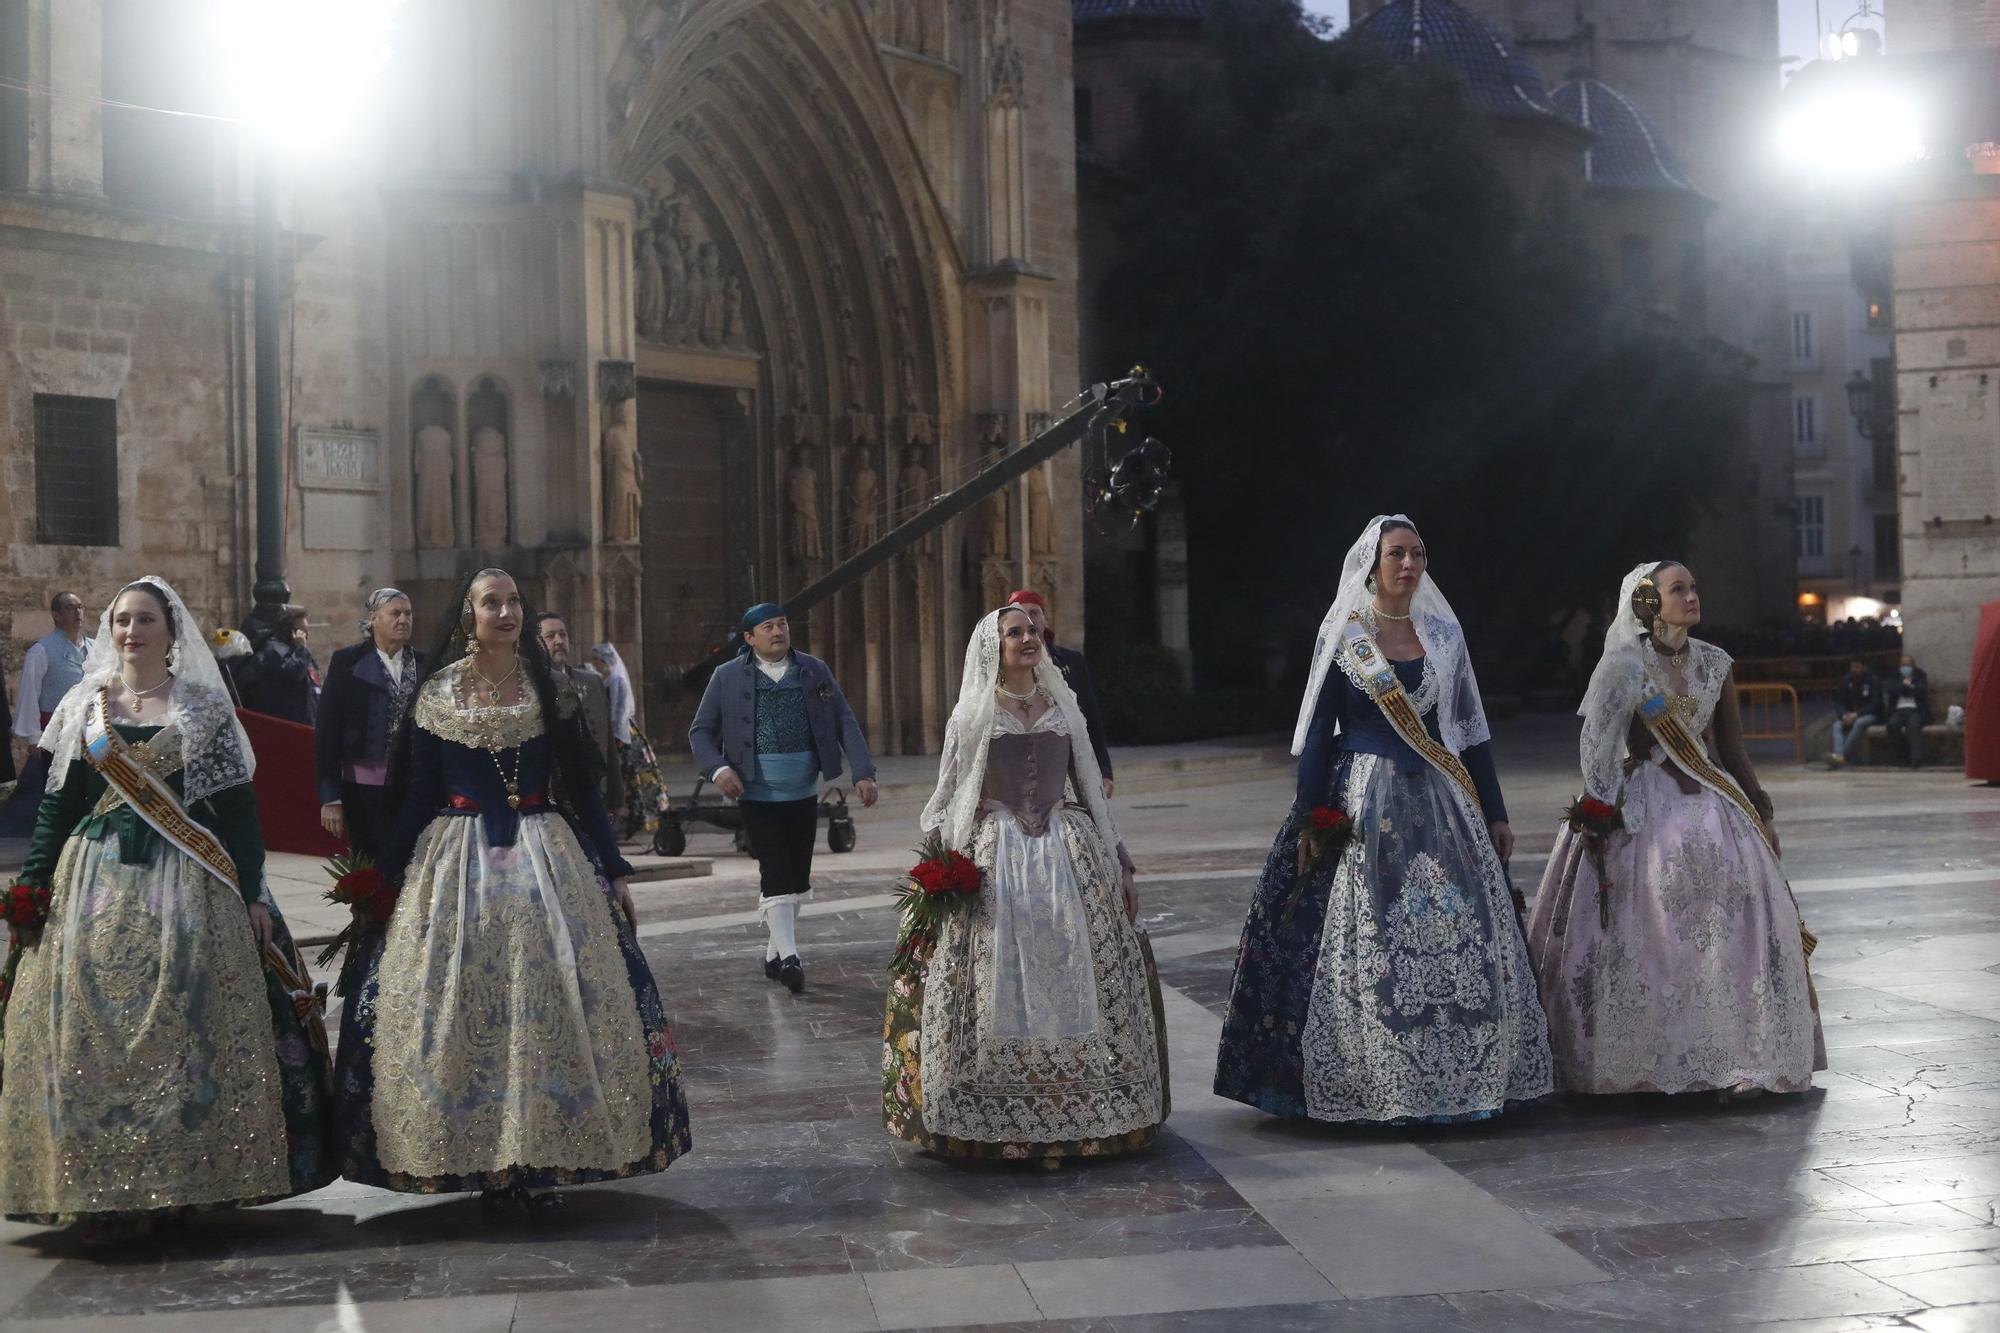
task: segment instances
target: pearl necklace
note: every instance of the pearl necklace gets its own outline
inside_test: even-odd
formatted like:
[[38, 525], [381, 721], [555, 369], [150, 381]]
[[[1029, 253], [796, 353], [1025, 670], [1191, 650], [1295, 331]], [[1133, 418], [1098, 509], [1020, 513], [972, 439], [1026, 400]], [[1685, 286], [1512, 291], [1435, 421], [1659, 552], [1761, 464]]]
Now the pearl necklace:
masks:
[[1040, 693], [1041, 686], [1037, 685], [1031, 686], [1030, 690], [1024, 693], [1016, 693], [1009, 690], [1002, 684], [996, 681], [996, 690], [1003, 696], [1018, 703], [1029, 703]]
[[136, 699], [142, 699], [155, 694], [169, 687], [174, 683], [175, 678], [170, 671], [164, 680], [153, 686], [142, 689], [135, 686], [121, 674], [120, 679], [126, 690]]
[[1412, 619], [1412, 615], [1400, 615], [1389, 612], [1372, 603], [1369, 608], [1370, 613], [1385, 619], [1402, 622], [1407, 622]]

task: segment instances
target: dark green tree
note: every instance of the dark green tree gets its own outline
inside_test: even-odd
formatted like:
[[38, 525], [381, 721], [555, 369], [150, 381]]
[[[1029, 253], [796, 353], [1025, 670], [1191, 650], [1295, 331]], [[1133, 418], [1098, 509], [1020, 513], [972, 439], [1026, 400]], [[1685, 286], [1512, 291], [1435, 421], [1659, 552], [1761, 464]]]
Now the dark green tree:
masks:
[[1302, 654], [1331, 592], [1344, 549], [1371, 513], [1406, 510], [1418, 521], [1492, 688], [1530, 682], [1546, 665], [1552, 623], [1572, 608], [1593, 607], [1635, 557], [1683, 546], [1740, 422], [1737, 380], [1698, 342], [1628, 312], [1606, 292], [1568, 200], [1518, 201], [1496, 170], [1487, 128], [1448, 72], [1386, 64], [1354, 43], [1318, 37], [1289, 0], [1216, 0], [1208, 23], [1214, 59], [1151, 91], [1121, 234], [1123, 259], [1103, 292], [1109, 345], [1144, 358], [1168, 392], [1147, 427], [1170, 442], [1187, 502], [1197, 674], [1206, 685], [1246, 684], [1262, 671], [1275, 637]]

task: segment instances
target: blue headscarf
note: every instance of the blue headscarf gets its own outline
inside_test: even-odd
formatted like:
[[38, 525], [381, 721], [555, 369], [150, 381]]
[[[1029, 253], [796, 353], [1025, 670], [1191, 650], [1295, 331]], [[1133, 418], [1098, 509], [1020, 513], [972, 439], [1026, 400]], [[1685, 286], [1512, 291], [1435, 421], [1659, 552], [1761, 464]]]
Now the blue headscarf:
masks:
[[[746, 634], [752, 631], [758, 626], [773, 619], [788, 618], [786, 610], [782, 605], [772, 602], [761, 602], [751, 607], [743, 613], [739, 624], [740, 632]], [[748, 642], [744, 642], [739, 647], [737, 656], [746, 658], [754, 651]]]

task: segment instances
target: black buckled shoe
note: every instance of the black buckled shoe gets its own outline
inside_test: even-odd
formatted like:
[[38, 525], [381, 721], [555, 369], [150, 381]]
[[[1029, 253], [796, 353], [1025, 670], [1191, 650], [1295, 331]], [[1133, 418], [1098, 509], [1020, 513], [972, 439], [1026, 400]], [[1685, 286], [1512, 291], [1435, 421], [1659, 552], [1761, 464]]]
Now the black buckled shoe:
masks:
[[778, 973], [780, 979], [787, 990], [795, 995], [803, 991], [805, 983], [805, 975], [800, 959], [794, 955], [784, 959]]
[[764, 974], [768, 980], [780, 980], [782, 965], [781, 960], [775, 957], [769, 957], [764, 962]]

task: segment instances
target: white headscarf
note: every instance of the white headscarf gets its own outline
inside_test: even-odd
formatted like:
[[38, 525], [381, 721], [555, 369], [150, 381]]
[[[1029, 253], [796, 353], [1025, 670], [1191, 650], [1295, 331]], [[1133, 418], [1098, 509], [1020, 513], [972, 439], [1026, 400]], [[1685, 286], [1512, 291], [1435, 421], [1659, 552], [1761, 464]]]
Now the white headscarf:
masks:
[[[1632, 611], [1632, 597], [1641, 582], [1661, 566], [1662, 561], [1652, 560], [1639, 563], [1623, 578], [1600, 656], [1577, 714], [1583, 719], [1579, 742], [1580, 764], [1586, 794], [1609, 804], [1619, 804], [1625, 783], [1624, 763], [1631, 719], [1645, 689], [1646, 675], [1641, 644], [1647, 628]], [[1624, 811], [1625, 828], [1635, 832], [1644, 825], [1645, 811], [1629, 801]]]
[[160, 576], [150, 575], [121, 587], [101, 615], [97, 634], [87, 652], [82, 679], [62, 698], [39, 744], [52, 755], [47, 789], [60, 789], [73, 762], [84, 755], [86, 719], [101, 690], [118, 676], [122, 664], [112, 640], [111, 614], [120, 596], [140, 584], [150, 584], [167, 598], [175, 645], [168, 664], [174, 676], [164, 726], [179, 731], [183, 756], [183, 800], [191, 804], [223, 789], [249, 782], [255, 770], [254, 753], [237, 717], [220, 669], [199, 624], [172, 587]]
[[[1000, 656], [999, 618], [1010, 611], [1021, 615], [1021, 607], [1009, 606], [985, 613], [975, 626], [968, 643], [960, 692], [947, 726], [937, 784], [921, 816], [920, 825], [925, 831], [941, 831], [947, 844], [969, 855], [973, 849], [995, 712]], [[1116, 874], [1120, 838], [1103, 790], [1102, 780], [1079, 702], [1050, 656], [1045, 652], [1035, 669], [1035, 683], [1048, 692], [1067, 721], [1079, 798], [1089, 811], [1102, 841], [1109, 873]]]
[[[1460, 623], [1436, 583], [1427, 573], [1420, 581], [1411, 606], [1412, 625], [1440, 685], [1437, 710], [1440, 741], [1456, 755], [1491, 738]], [[1291, 753], [1301, 755], [1329, 669], [1334, 665], [1343, 646], [1341, 631], [1351, 614], [1371, 604], [1374, 595], [1367, 582], [1375, 570], [1383, 528], [1392, 521], [1416, 529], [1405, 514], [1375, 516], [1347, 552], [1335, 597], [1320, 627], [1308, 681], [1294, 735]]]
[[632, 739], [633, 726], [636, 719], [636, 703], [629, 673], [614, 645], [607, 641], [596, 645], [592, 652], [607, 667], [607, 690], [612, 710], [611, 725], [614, 737], [620, 744], [629, 744]]

